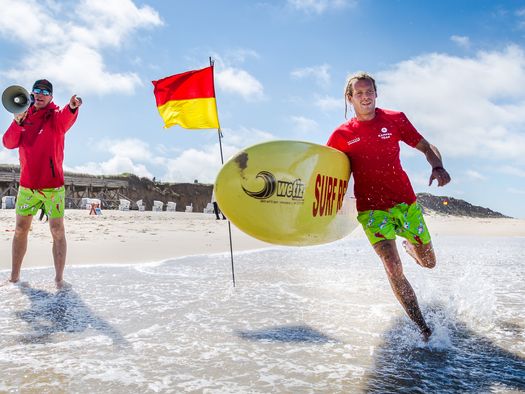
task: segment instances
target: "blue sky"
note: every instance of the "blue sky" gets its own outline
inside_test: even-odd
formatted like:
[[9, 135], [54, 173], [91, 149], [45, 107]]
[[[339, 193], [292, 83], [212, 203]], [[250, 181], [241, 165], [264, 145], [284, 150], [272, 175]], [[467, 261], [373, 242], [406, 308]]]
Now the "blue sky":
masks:
[[[516, 217], [525, 218], [525, 3], [517, 1], [469, 0], [432, 1], [296, 0], [255, 1], [237, 0], [167, 1], [95, 0], [62, 1], [0, 0], [0, 88], [19, 83], [29, 89], [36, 78], [49, 78], [55, 86], [54, 101], [62, 107], [74, 92], [85, 100], [77, 123], [67, 136], [65, 169], [96, 174], [117, 174], [126, 172], [170, 182], [213, 182], [221, 164], [216, 130], [191, 131], [175, 127], [165, 130], [155, 105], [151, 81], [184, 71], [206, 67], [210, 56], [215, 60], [215, 79], [219, 117], [224, 136], [223, 147], [226, 158], [245, 146], [273, 139], [298, 139], [324, 144], [332, 131], [344, 121], [343, 90], [347, 74], [362, 70], [370, 72], [378, 80], [378, 106], [405, 112], [417, 129], [440, 150], [454, 181], [444, 188], [427, 187], [430, 167], [418, 151], [403, 147], [402, 160], [416, 191], [451, 196]], [[0, 163], [18, 163], [17, 152], [0, 148]], [[13, 117], [1, 108], [0, 127], [5, 131]]]

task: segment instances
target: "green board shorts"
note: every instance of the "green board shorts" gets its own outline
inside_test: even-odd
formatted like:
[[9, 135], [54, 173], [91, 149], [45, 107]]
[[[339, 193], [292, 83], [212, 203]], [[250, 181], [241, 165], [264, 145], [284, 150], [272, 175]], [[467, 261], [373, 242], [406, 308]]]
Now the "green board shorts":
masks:
[[369, 240], [372, 245], [383, 240], [395, 240], [397, 235], [406, 239], [413, 244], [428, 244], [431, 240], [430, 234], [424, 220], [420, 206], [416, 202], [410, 205], [403, 203], [397, 205], [387, 211], [379, 210], [371, 210], [359, 212], [357, 219], [361, 224]]
[[23, 216], [33, 216], [37, 214], [38, 210], [42, 209], [49, 219], [62, 218], [64, 217], [65, 200], [65, 190], [64, 186], [57, 188], [31, 189], [20, 186], [19, 188], [16, 203], [16, 214]]

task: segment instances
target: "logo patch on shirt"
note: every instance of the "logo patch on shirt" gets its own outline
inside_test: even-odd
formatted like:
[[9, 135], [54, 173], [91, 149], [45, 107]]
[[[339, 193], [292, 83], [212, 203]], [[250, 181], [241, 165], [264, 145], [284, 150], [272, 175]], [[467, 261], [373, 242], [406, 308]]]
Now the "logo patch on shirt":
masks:
[[355, 138], [351, 140], [350, 139], [347, 143], [347, 145], [351, 145], [360, 141], [360, 137], [356, 137], [358, 138]]
[[379, 134], [378, 135], [379, 138], [384, 139], [389, 139], [392, 135], [392, 133], [388, 131], [388, 129], [386, 127], [382, 127], [380, 131], [382, 132]]

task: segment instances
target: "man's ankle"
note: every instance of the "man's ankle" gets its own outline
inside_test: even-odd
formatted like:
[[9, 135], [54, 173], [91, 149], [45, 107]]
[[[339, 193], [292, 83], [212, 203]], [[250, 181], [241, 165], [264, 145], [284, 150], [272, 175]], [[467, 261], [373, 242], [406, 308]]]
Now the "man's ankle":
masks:
[[422, 335], [425, 342], [428, 342], [432, 334], [432, 330], [428, 327], [421, 329], [421, 331]]

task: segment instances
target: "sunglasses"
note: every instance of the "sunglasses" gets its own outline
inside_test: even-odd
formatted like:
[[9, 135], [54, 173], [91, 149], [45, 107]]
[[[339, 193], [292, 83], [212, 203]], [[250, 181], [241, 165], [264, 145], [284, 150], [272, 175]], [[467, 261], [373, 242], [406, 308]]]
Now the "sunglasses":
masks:
[[34, 89], [33, 89], [32, 93], [37, 94], [41, 94], [45, 96], [50, 96], [51, 94], [51, 92], [49, 90], [45, 89], [36, 88]]

